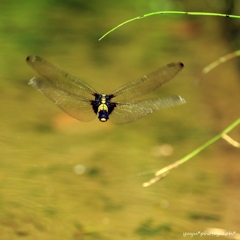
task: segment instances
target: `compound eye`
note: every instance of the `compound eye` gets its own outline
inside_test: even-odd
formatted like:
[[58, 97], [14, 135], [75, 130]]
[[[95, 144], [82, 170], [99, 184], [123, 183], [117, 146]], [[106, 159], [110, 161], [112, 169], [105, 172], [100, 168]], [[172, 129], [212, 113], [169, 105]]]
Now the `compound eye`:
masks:
[[102, 122], [106, 122], [108, 120], [105, 118], [101, 118], [100, 121]]

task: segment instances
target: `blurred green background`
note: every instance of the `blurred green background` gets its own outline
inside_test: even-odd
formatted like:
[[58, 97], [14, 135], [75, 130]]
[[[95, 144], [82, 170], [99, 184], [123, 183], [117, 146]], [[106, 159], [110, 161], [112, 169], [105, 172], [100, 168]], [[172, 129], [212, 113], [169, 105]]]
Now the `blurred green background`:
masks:
[[[133, 22], [117, 30], [99, 42], [98, 39], [108, 30], [127, 19], [150, 12], [167, 10], [216, 12], [240, 15], [240, 3], [236, 1], [176, 1], [172, 0], [130, 1], [58, 1], [54, 0], [28, 1], [9, 0], [0, 2], [0, 97], [0, 239], [104, 239], [108, 240], [127, 239], [135, 240], [152, 239], [182, 239], [184, 232], [203, 232], [209, 228], [221, 228], [234, 232], [240, 232], [240, 190], [240, 179], [239, 150], [235, 149], [222, 139], [187, 163], [174, 170], [163, 180], [148, 188], [143, 188], [142, 183], [152, 178], [154, 171], [172, 163], [190, 152], [214, 136], [239, 117], [240, 86], [239, 75], [239, 64], [237, 59], [232, 60], [215, 69], [206, 76], [201, 84], [196, 84], [203, 68], [212, 62], [238, 48], [237, 34], [240, 20], [227, 18], [187, 16], [159, 15]], [[28, 85], [28, 80], [37, 74], [24, 62], [28, 55], [39, 55], [72, 74], [84, 80], [100, 92], [109, 93], [120, 86], [170, 62], [180, 61], [185, 64], [184, 70], [165, 86], [147, 97], [179, 94], [188, 101], [185, 105], [157, 112], [131, 124], [116, 126], [110, 122], [100, 123], [96, 118], [93, 122], [83, 123], [69, 117], [45, 97]], [[173, 149], [172, 155], [165, 155], [163, 151], [165, 144]], [[239, 127], [229, 134], [236, 139], [240, 139]], [[203, 239], [213, 239], [211, 235]]]

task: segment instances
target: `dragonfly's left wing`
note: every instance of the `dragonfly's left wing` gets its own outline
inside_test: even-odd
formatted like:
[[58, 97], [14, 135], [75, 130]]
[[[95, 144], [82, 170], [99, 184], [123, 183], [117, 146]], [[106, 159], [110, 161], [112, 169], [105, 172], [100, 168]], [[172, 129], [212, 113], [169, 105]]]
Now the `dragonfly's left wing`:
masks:
[[143, 117], [155, 111], [160, 109], [167, 108], [183, 104], [186, 102], [185, 99], [180, 96], [167, 96], [169, 97], [165, 97], [156, 99], [149, 99], [137, 101], [133, 101], [123, 102], [117, 103], [117, 105], [114, 109], [109, 118], [113, 123], [118, 124], [123, 124], [135, 121], [142, 117]]
[[28, 56], [26, 60], [29, 65], [42, 77], [47, 80], [53, 85], [64, 90], [64, 91], [75, 94], [81, 97], [93, 97], [91, 96], [97, 91], [94, 89], [86, 83], [74, 76], [73, 76], [66, 72], [58, 68], [49, 62], [37, 56]]
[[42, 93], [51, 100], [59, 107], [68, 114], [74, 118], [78, 119], [78, 120], [86, 122], [94, 119], [96, 115], [93, 110], [91, 104], [91, 100], [87, 98], [80, 97], [71, 93], [65, 91], [55, 86], [46, 80], [40, 79], [35, 77], [30, 80], [29, 84], [36, 89]]
[[183, 67], [183, 63], [179, 62], [174, 62], [176, 63], [171, 63], [166, 65], [147, 75], [146, 75], [139, 79], [135, 81], [133, 81], [125, 85], [114, 91], [111, 95], [115, 96], [114, 101], [116, 98], [116, 101], [132, 99], [138, 97], [155, 90], [174, 77]]

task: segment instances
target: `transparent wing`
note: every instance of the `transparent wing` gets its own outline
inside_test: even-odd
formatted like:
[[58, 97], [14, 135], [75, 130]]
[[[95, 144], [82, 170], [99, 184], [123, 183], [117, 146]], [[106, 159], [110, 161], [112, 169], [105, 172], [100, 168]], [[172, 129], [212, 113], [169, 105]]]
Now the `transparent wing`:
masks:
[[65, 91], [57, 87], [45, 80], [33, 77], [29, 82], [29, 86], [30, 85], [42, 93], [51, 100], [59, 107], [68, 114], [74, 118], [75, 118], [81, 121], [86, 121], [84, 122], [90, 121], [94, 119], [96, 115], [93, 110], [91, 105], [90, 104], [91, 99], [80, 97], [78, 96]]
[[144, 76], [140, 79], [131, 82], [123, 86], [116, 90], [112, 93], [112, 94], [117, 97], [113, 99], [117, 101], [132, 99], [143, 95], [157, 89], [158, 88], [162, 85], [167, 82], [175, 76], [183, 67], [183, 63], [177, 62], [179, 63], [171, 63], [149, 74]]
[[47, 80], [53, 85], [64, 90], [64, 91], [75, 94], [81, 97], [89, 97], [95, 93], [96, 93], [96, 90], [94, 89], [86, 83], [62, 70], [61, 70], [47, 61], [37, 56], [28, 56], [26, 60], [29, 65], [41, 76], [45, 79]]
[[155, 111], [160, 109], [167, 108], [183, 104], [186, 102], [185, 99], [180, 96], [167, 96], [169, 97], [165, 97], [156, 99], [151, 99], [136, 101], [132, 101], [117, 103], [117, 105], [114, 109], [110, 116], [110, 119], [113, 123], [118, 124], [123, 124], [135, 121], [140, 118], [145, 116]]

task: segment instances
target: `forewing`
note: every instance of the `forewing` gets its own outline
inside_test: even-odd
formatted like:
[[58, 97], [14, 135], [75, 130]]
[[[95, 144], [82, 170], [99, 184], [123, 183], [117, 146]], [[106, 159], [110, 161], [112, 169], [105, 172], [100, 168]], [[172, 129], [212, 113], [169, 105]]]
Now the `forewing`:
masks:
[[186, 103], [185, 99], [180, 96], [167, 96], [169, 97], [165, 97], [156, 99], [151, 99], [136, 101], [132, 101], [117, 103], [117, 105], [114, 109], [110, 116], [110, 119], [113, 123], [118, 124], [123, 124], [135, 121], [155, 111], [160, 109], [172, 107]]
[[85, 97], [89, 97], [95, 93], [96, 93], [96, 90], [94, 89], [86, 83], [85, 83], [81, 80], [58, 68], [40, 57], [36, 56], [28, 56], [26, 60], [29, 65], [41, 76], [45, 79], [47, 80], [53, 85], [64, 90], [64, 91], [75, 94], [79, 96]]
[[151, 73], [142, 77], [142, 78], [135, 81], [133, 81], [123, 86], [116, 90], [112, 93], [112, 94], [117, 97], [113, 99], [118, 101], [132, 99], [138, 97], [155, 90], [165, 83], [167, 82], [175, 76], [183, 67], [183, 63], [178, 62], [176, 63], [171, 63], [163, 67], [162, 67]]
[[30, 84], [32, 86], [42, 93], [51, 100], [59, 107], [68, 114], [74, 118], [78, 119], [78, 120], [86, 122], [94, 119], [96, 115], [94, 112], [90, 103], [91, 100], [86, 98], [80, 97], [76, 95], [67, 92], [57, 87], [45, 80], [33, 77], [29, 82], [29, 86]]

